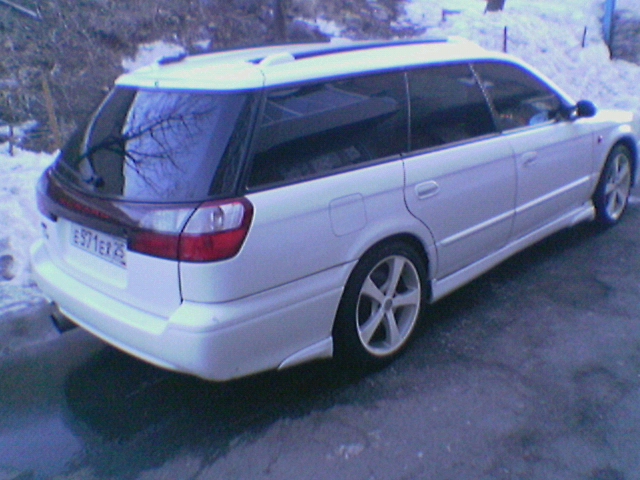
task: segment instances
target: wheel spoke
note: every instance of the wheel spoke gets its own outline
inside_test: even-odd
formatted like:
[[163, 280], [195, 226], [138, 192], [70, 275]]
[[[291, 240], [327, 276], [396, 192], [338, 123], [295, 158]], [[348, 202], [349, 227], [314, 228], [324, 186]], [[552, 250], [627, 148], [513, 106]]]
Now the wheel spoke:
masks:
[[611, 192], [608, 193], [606, 197], [607, 203], [607, 208], [609, 212], [613, 212], [615, 208], [617, 199], [616, 190], [612, 189]]
[[617, 184], [620, 185], [626, 184], [627, 181], [630, 176], [630, 167], [627, 163], [623, 163], [618, 171], [617, 178], [616, 176]]
[[390, 348], [394, 347], [403, 340], [401, 337], [393, 310], [389, 310], [384, 316], [384, 324], [386, 328], [387, 334], [386, 342]]
[[404, 293], [398, 295], [393, 298], [393, 307], [395, 308], [407, 306], [415, 306], [420, 304], [421, 295], [419, 289], [414, 288]]
[[379, 307], [367, 320], [364, 324], [359, 327], [360, 336], [362, 340], [365, 345], [369, 345], [371, 339], [379, 327], [385, 317], [385, 312], [383, 308]]
[[610, 181], [606, 184], [605, 189], [605, 194], [607, 197], [613, 193], [616, 189], [617, 188], [616, 184], [612, 181]]
[[361, 290], [361, 294], [366, 296], [370, 298], [375, 301], [378, 305], [382, 305], [385, 300], [385, 296], [383, 292], [377, 287], [369, 275], [365, 281], [363, 286]]
[[388, 296], [392, 296], [397, 290], [399, 281], [403, 271], [405, 264], [405, 259], [398, 257], [393, 257], [391, 262], [389, 278], [386, 284], [385, 292]]

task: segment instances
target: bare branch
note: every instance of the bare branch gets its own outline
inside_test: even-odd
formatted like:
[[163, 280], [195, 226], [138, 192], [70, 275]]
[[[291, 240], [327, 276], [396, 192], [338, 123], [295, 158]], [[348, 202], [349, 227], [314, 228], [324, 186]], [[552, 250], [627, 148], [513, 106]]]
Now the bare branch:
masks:
[[42, 18], [39, 11], [35, 11], [22, 6], [8, 0], [0, 0], [0, 4], [2, 4], [14, 9], [19, 12], [39, 21], [43, 19]]

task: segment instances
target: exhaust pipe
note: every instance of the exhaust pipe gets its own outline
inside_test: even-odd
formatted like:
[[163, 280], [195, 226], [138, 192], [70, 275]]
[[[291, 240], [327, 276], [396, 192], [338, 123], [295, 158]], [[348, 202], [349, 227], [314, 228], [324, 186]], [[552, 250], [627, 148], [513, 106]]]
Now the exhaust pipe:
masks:
[[50, 317], [54, 326], [61, 334], [72, 329], [77, 328], [77, 325], [61, 313], [61, 312], [57, 304], [53, 303], [51, 305], [51, 312]]

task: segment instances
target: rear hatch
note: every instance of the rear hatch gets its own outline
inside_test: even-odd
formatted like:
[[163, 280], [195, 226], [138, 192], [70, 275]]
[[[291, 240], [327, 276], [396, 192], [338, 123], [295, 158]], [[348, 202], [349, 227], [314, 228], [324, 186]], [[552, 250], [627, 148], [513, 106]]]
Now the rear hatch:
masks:
[[251, 205], [242, 199], [233, 200], [254, 102], [250, 94], [145, 90], [128, 87], [116, 87], [107, 98], [89, 124], [69, 141], [54, 164], [43, 176], [38, 187], [38, 206], [46, 218], [43, 223], [46, 248], [53, 262], [65, 272], [92, 288], [154, 314], [167, 316], [181, 304], [179, 261], [212, 261], [234, 253], [233, 246], [220, 254], [220, 241], [212, 242], [211, 233], [228, 227], [232, 221], [234, 231], [251, 222]]

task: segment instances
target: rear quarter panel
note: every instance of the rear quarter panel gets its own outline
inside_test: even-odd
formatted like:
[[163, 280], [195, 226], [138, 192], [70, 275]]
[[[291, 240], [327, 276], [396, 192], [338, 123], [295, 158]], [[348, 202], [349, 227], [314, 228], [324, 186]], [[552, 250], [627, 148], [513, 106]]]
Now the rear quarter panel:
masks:
[[[254, 193], [247, 196], [255, 207], [253, 222], [246, 240], [239, 254], [234, 258], [220, 262], [205, 264], [181, 263], [180, 270], [183, 299], [202, 302], [223, 302], [244, 297], [277, 287], [357, 259], [369, 248], [380, 240], [398, 233], [409, 233], [419, 238], [428, 250], [432, 244], [428, 230], [418, 222], [407, 211], [403, 196], [404, 172], [402, 163], [399, 159], [363, 168]], [[335, 286], [342, 286], [346, 281], [348, 272], [335, 280]]]

